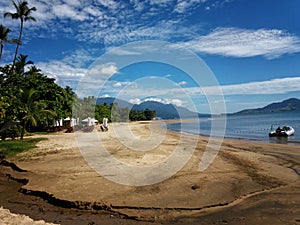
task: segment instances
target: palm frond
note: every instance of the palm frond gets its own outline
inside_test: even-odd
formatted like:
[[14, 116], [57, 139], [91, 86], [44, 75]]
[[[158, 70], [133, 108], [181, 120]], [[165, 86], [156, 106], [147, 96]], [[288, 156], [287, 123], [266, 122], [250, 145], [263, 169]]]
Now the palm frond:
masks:
[[30, 16], [26, 16], [24, 20], [26, 21], [30, 20], [35, 22], [36, 20], [34, 17]]
[[23, 118], [24, 121], [26, 121], [26, 124], [29, 120], [32, 125], [33, 126], [37, 126], [37, 121], [34, 115], [30, 114], [26, 114]]
[[19, 42], [19, 40], [14, 38], [14, 39], [7, 40], [8, 43], [12, 43], [21, 45], [22, 44], [20, 40]]

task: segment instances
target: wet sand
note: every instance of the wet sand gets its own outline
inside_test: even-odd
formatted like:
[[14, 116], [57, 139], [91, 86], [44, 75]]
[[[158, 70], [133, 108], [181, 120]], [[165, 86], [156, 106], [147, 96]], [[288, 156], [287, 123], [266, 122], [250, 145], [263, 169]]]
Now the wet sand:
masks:
[[[113, 182], [101, 176], [90, 167], [81, 155], [74, 134], [61, 134], [45, 135], [50, 140], [39, 142], [39, 148], [18, 155], [14, 160], [16, 164], [28, 172], [17, 172], [6, 166], [1, 167], [1, 174], [10, 174], [13, 178], [28, 179], [28, 184], [19, 184], [2, 176], [1, 185], [0, 205], [16, 213], [25, 214], [36, 220], [42, 219], [48, 222], [64, 224], [273, 224], [300, 224], [300, 179], [299, 175], [300, 167], [300, 147], [296, 145], [286, 145], [250, 142], [235, 140], [224, 140], [221, 149], [212, 164], [204, 171], [199, 171], [198, 167], [209, 138], [166, 131], [159, 128], [157, 124], [145, 122], [130, 123], [129, 127], [125, 124], [116, 124], [106, 133], [97, 132], [93, 134], [99, 136], [101, 143], [110, 154], [119, 160], [135, 167], [143, 167], [156, 164], [169, 157], [179, 144], [185, 150], [195, 149], [191, 158], [176, 174], [167, 179], [155, 184], [144, 186], [136, 186], [124, 185]], [[152, 178], [156, 174], [150, 174], [145, 179]], [[136, 151], [139, 147], [144, 151]], [[133, 178], [128, 174], [128, 180]], [[22, 193], [18, 192], [19, 187]]]

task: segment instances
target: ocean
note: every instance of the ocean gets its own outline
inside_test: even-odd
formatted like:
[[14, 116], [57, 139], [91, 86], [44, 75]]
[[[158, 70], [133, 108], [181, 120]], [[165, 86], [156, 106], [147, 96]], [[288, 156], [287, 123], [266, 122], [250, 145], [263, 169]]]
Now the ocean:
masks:
[[[244, 114], [226, 115], [226, 121], [225, 138], [240, 139], [255, 141], [269, 142], [274, 143], [287, 143], [300, 142], [300, 111], [288, 111], [284, 112], [274, 112], [254, 114]], [[179, 131], [187, 133], [198, 134], [202, 135], [211, 136], [211, 130], [212, 120], [221, 120], [221, 118], [216, 117], [212, 118], [199, 118], [200, 123], [192, 122], [186, 122], [183, 124], [179, 123], [171, 124], [167, 125], [167, 129], [172, 130]], [[293, 127], [295, 131], [294, 135], [287, 138], [283, 137], [282, 138], [274, 137], [270, 138], [268, 135], [270, 131], [275, 129], [279, 126], [283, 126], [288, 125]]]

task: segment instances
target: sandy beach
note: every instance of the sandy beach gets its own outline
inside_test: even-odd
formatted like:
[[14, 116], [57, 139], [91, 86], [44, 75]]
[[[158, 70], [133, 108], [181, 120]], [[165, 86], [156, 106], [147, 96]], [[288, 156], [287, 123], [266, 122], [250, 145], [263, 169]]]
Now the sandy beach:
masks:
[[[25, 214], [36, 220], [42, 219], [49, 223], [68, 224], [300, 224], [300, 145], [274, 144], [225, 139], [216, 157], [206, 170], [199, 171], [199, 164], [208, 142], [208, 137], [204, 137], [167, 131], [159, 127], [159, 122], [134, 122], [129, 124], [115, 124], [111, 126], [108, 132], [95, 131], [91, 133], [80, 134], [76, 133], [64, 133], [44, 135], [49, 140], [40, 142], [37, 148], [16, 156], [13, 162], [27, 172], [18, 172], [7, 166], [1, 166], [1, 189], [0, 204], [14, 213]], [[186, 157], [185, 152], [191, 152], [192, 156], [182, 168], [171, 176], [149, 185], [127, 185], [121, 184], [133, 182], [135, 178], [144, 175], [144, 181], [154, 181], [160, 175], [158, 170], [153, 169], [153, 173], [143, 174], [143, 169], [159, 163], [169, 158], [176, 149], [182, 150], [177, 154], [178, 162]], [[92, 152], [100, 146], [91, 141], [82, 141], [82, 137], [88, 140], [87, 135], [92, 135], [97, 138], [102, 148], [106, 150], [98, 161], [105, 174], [100, 174], [90, 167], [81, 148], [85, 148]], [[105, 164], [107, 155], [133, 167], [136, 172], [125, 177], [121, 176], [119, 184], [113, 180], [120, 175], [113, 173], [119, 169], [104, 167], [101, 163]], [[15, 187], [8, 190], [7, 185]], [[24, 180], [23, 184], [15, 182]], [[9, 174], [10, 180], [6, 179]]]

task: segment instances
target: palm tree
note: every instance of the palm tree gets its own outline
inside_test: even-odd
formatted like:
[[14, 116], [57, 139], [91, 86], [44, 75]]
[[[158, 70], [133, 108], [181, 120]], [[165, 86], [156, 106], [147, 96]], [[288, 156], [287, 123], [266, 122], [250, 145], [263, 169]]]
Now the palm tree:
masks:
[[24, 22], [25, 22], [29, 20], [36, 21], [35, 18], [30, 15], [32, 11], [36, 11], [36, 9], [35, 7], [29, 8], [28, 6], [28, 2], [26, 1], [18, 1], [17, 3], [13, 0], [12, 1], [12, 2], [16, 10], [16, 12], [15, 13], [7, 12], [4, 15], [4, 17], [10, 17], [13, 19], [19, 19], [20, 21], [20, 29], [18, 41], [15, 53], [12, 68], [12, 72], [17, 58], [19, 47], [21, 43], [21, 41], [23, 29]]
[[0, 62], [1, 60], [2, 54], [4, 45], [7, 41], [8, 43], [8, 34], [11, 30], [2, 25], [0, 25], [0, 43], [1, 47], [0, 52]]
[[26, 55], [20, 54], [18, 58], [17, 57], [17, 62], [15, 64], [15, 73], [21, 75], [22, 77], [25, 73], [25, 66], [32, 64], [34, 64], [33, 62], [29, 60], [28, 62], [27, 59], [28, 55]]
[[31, 66], [29, 69], [28, 73], [31, 74], [40, 73], [41, 71], [41, 69], [40, 69], [35, 66]]
[[8, 36], [9, 32], [10, 32], [12, 31], [8, 28], [2, 25], [0, 25], [0, 46], [1, 44], [0, 49], [0, 61], [1, 61], [4, 45], [6, 43], [18, 43], [18, 41], [19, 40], [15, 39], [8, 40]]
[[21, 136], [20, 138], [22, 141], [25, 133], [26, 126], [28, 125], [29, 121], [30, 122], [32, 126], [37, 126], [39, 119], [43, 116], [49, 115], [54, 117], [56, 115], [53, 111], [45, 109], [45, 102], [44, 102], [38, 98], [38, 92], [35, 90], [31, 88], [32, 89], [20, 89], [21, 95], [19, 105], [21, 114], [21, 118], [20, 119], [22, 128], [21, 132]]

